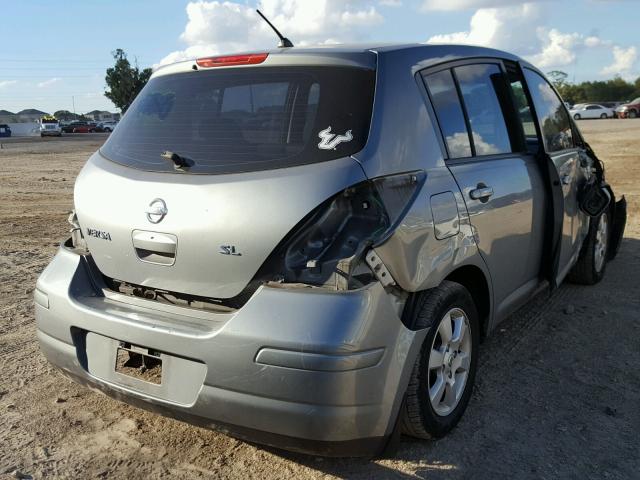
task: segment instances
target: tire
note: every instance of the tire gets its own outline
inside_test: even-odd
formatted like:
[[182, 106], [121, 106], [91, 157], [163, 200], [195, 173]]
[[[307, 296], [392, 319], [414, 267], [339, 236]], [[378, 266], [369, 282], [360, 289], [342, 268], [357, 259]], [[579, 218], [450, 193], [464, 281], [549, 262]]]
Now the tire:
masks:
[[[476, 373], [480, 330], [477, 310], [473, 300], [466, 288], [455, 282], [445, 281], [438, 287], [421, 293], [415, 304], [417, 307], [411, 319], [416, 330], [430, 327], [413, 368], [401, 413], [400, 424], [403, 433], [421, 439], [439, 438], [445, 435], [457, 425], [467, 407], [472, 391]], [[450, 340], [446, 342], [447, 322], [451, 331]], [[456, 347], [456, 332], [464, 333]], [[430, 392], [440, 392], [441, 396], [435, 395], [434, 402], [430, 397]], [[451, 392], [454, 396], [447, 402], [447, 397]], [[449, 348], [445, 347], [447, 343], [451, 344]]]
[[637, 116], [637, 112], [634, 110], [629, 110], [628, 114], [628, 118], [636, 118]]
[[575, 120], [580, 120], [581, 118], [580, 114], [575, 114], [574, 117]]
[[570, 271], [567, 278], [572, 283], [587, 285], [593, 285], [601, 281], [605, 274], [610, 235], [611, 222], [609, 211], [605, 211], [599, 217], [590, 219], [589, 231], [585, 240], [577, 262]]
[[600, 118], [603, 119], [607, 119], [608, 117], [606, 113], [604, 113], [600, 115]]

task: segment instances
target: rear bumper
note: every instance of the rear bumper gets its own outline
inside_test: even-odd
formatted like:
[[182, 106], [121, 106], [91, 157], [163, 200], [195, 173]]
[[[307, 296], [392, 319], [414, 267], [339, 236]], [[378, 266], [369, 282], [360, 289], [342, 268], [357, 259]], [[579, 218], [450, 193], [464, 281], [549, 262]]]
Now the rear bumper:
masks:
[[[377, 452], [392, 432], [413, 363], [426, 332], [405, 329], [384, 290], [377, 282], [358, 291], [340, 292], [260, 288], [243, 308], [231, 313], [218, 314], [163, 306], [143, 300], [134, 305], [105, 294], [92, 279], [86, 259], [62, 246], [57, 255], [38, 280], [35, 294], [38, 335], [42, 351], [49, 361], [78, 382], [91, 385], [118, 399], [192, 423], [225, 431], [245, 439], [292, 450], [328, 455], [365, 455]], [[163, 380], [160, 386], [122, 375], [113, 369], [115, 350], [120, 340], [156, 350], [163, 353]]]

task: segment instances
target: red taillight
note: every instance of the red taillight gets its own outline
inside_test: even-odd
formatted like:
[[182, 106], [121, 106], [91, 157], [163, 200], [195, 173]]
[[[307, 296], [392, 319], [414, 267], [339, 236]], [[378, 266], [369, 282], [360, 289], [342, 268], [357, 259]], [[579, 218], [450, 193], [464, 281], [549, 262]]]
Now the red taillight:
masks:
[[227, 66], [248, 65], [260, 64], [266, 60], [268, 53], [256, 53], [254, 54], [249, 54], [225, 56], [210, 57], [198, 58], [196, 61], [197, 65], [204, 68]]

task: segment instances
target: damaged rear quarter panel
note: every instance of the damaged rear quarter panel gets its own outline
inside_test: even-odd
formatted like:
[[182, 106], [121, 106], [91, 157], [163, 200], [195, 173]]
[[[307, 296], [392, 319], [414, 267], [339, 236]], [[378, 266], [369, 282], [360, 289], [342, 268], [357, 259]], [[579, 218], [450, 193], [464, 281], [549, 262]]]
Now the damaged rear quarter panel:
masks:
[[[397, 283], [406, 291], [414, 292], [438, 286], [451, 272], [464, 265], [474, 265], [480, 268], [488, 279], [488, 273], [478, 251], [469, 219], [463, 199], [454, 180], [446, 167], [429, 169], [426, 182], [411, 208], [391, 237], [383, 244], [375, 248], [375, 252], [379, 255]], [[430, 200], [432, 196], [443, 192], [452, 192], [457, 206], [459, 223], [457, 233], [441, 240], [436, 239], [436, 230]]]
[[[488, 270], [478, 251], [465, 204], [457, 184], [445, 163], [440, 139], [426, 100], [424, 88], [416, 79], [416, 73], [428, 65], [423, 65], [419, 49], [408, 49], [401, 51], [382, 51], [378, 53], [377, 84], [369, 140], [363, 151], [355, 155], [369, 179], [404, 171], [425, 170], [426, 180], [409, 211], [391, 237], [374, 249], [399, 285], [405, 291], [413, 292], [435, 287], [460, 266], [473, 265], [481, 269], [490, 285]], [[447, 217], [439, 227], [447, 226], [447, 233], [438, 240], [435, 235], [435, 228], [431, 203], [431, 196], [452, 192], [458, 211], [458, 225], [453, 226]]]

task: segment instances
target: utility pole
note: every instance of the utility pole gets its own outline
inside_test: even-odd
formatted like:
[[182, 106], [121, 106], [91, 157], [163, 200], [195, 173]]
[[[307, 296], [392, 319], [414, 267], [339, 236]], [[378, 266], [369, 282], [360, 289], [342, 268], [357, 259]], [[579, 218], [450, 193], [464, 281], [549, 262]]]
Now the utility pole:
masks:
[[76, 97], [72, 96], [72, 100], [73, 110], [74, 116], [76, 115], [75, 104], [75, 98]]

